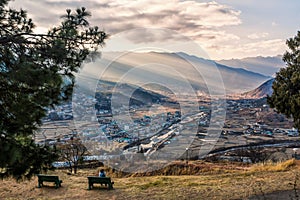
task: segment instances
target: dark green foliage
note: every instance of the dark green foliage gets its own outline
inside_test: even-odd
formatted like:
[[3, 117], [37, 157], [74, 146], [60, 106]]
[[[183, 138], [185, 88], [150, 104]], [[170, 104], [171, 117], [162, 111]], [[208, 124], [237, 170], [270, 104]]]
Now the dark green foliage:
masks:
[[285, 115], [290, 118], [291, 116], [294, 121], [294, 126], [300, 130], [300, 31], [298, 31], [297, 35], [293, 38], [288, 39], [286, 43], [290, 51], [286, 52], [283, 57], [283, 61], [287, 64], [286, 68], [282, 68], [276, 75], [276, 77], [272, 87], [273, 89], [273, 94], [268, 98], [268, 102], [272, 108], [274, 108], [279, 112]]
[[7, 9], [7, 1], [0, 1], [0, 2], [0, 118], [0, 176], [8, 176], [12, 175], [18, 178], [25, 176], [30, 177], [33, 173], [37, 173], [42, 167], [50, 164], [55, 158], [50, 150], [45, 147], [40, 147], [33, 143], [33, 138], [35, 133], [41, 124], [41, 120], [46, 114], [46, 108], [50, 106], [55, 106], [70, 98], [75, 81], [74, 74], [81, 66], [84, 60], [90, 55], [95, 53], [99, 45], [102, 46], [107, 36], [106, 32], [100, 31], [98, 27], [90, 27], [86, 18], [91, 15], [85, 8], [77, 9], [75, 13], [67, 9], [67, 14], [61, 17], [63, 20], [60, 26], [50, 29], [47, 34], [37, 34], [33, 32], [34, 26], [32, 20], [27, 18], [27, 13], [23, 10]]
[[7, 138], [3, 139], [3, 137], [0, 141], [0, 150], [1, 154], [0, 159], [1, 167], [4, 167], [0, 174], [1, 178], [7, 177], [8, 176], [12, 176], [18, 180], [25, 178], [30, 178], [34, 174], [38, 174], [42, 170], [46, 170], [51, 168], [51, 163], [58, 158], [58, 157], [54, 150], [46, 146], [42, 147], [36, 145], [33, 140], [21, 142], [11, 138], [9, 139]]

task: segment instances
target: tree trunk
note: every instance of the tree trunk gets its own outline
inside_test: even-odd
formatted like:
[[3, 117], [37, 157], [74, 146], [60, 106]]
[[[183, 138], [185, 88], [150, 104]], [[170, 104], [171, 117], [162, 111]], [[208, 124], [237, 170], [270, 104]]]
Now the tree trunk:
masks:
[[78, 164], [77, 162], [73, 164], [75, 165], [73, 166], [74, 168], [74, 174], [78, 173], [77, 172]]
[[72, 165], [70, 161], [69, 164], [69, 170], [71, 174], [73, 170], [72, 169]]

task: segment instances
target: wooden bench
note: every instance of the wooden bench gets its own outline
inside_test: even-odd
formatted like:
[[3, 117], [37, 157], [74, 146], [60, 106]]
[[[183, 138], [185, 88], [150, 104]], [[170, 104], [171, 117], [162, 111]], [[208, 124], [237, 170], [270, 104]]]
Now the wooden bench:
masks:
[[88, 188], [90, 191], [93, 187], [94, 182], [95, 183], [104, 184], [108, 186], [108, 189], [113, 189], [113, 186], [114, 182], [112, 182], [110, 177], [102, 177], [94, 176], [90, 176], [86, 178], [88, 178]]
[[60, 181], [58, 176], [46, 175], [39, 174], [37, 175], [38, 177], [38, 186], [40, 189], [43, 185], [43, 182], [54, 182], [55, 184], [55, 188], [61, 187], [62, 180], [61, 179]]

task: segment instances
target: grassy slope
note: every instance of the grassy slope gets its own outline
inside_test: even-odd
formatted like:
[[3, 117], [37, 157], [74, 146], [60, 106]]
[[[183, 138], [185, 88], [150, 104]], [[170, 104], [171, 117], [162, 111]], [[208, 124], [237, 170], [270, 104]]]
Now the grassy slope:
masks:
[[31, 180], [18, 183], [10, 179], [2, 180], [0, 188], [0, 199], [77, 199], [75, 200], [84, 199], [245, 199], [254, 195], [263, 195], [276, 191], [293, 190], [295, 184], [298, 189], [297, 181], [299, 177], [298, 172], [300, 168], [300, 163], [296, 162], [292, 160], [285, 163], [273, 165], [258, 165], [244, 168], [238, 165], [230, 171], [219, 169], [216, 171], [206, 172], [202, 175], [162, 176], [149, 176], [137, 177], [113, 178], [115, 190], [109, 190], [97, 187], [91, 191], [87, 190], [87, 180], [86, 176], [96, 174], [98, 170], [80, 170], [78, 174], [74, 175], [67, 175], [66, 171], [61, 171], [49, 172], [49, 174], [58, 174], [63, 181], [62, 188], [56, 189], [49, 182], [44, 188], [37, 188], [37, 179], [36, 177]]

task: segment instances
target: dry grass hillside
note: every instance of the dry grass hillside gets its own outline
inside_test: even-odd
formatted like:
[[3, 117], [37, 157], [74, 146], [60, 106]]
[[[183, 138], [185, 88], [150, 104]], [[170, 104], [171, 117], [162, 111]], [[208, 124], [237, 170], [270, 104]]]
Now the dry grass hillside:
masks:
[[37, 176], [28, 181], [17, 182], [11, 179], [6, 179], [1, 181], [0, 192], [0, 199], [24, 199], [28, 200], [61, 199], [74, 199], [78, 200], [85, 199], [181, 199], [296, 199], [300, 185], [300, 161], [290, 160], [282, 163], [271, 163], [252, 165], [246, 165], [230, 163], [220, 163], [192, 162], [187, 166], [180, 162], [174, 163], [170, 166], [152, 175], [148, 174], [138, 174], [128, 175], [114, 172], [110, 169], [106, 169], [108, 174], [115, 182], [113, 190], [108, 190], [99, 186], [91, 190], [87, 190], [88, 186], [86, 177], [92, 175], [96, 175], [99, 169], [89, 169], [80, 170], [78, 174], [74, 175], [68, 175], [66, 170], [49, 171], [48, 174], [53, 174], [58, 175], [63, 181], [61, 188], [55, 189], [52, 183], [45, 183], [46, 186], [37, 189]]

